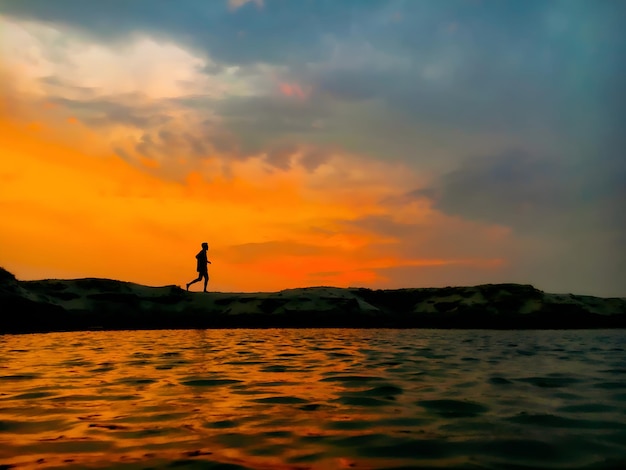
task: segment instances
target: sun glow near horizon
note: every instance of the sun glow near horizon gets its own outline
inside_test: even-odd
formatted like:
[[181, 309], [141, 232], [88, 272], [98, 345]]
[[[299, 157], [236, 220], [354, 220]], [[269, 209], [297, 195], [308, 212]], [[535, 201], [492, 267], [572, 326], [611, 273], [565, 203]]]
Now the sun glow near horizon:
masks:
[[[230, 162], [227, 176], [219, 170], [219, 159], [208, 158], [181, 180], [173, 180], [157, 173], [161, 169], [132, 164], [109, 151], [98, 136], [74, 118], [65, 118], [55, 109], [44, 105], [37, 117], [53, 119], [57, 122], [33, 121], [17, 122], [4, 115], [0, 137], [5, 144], [0, 172], [3, 183], [1, 192], [4, 217], [0, 233], [4, 262], [19, 278], [32, 279], [55, 277], [105, 277], [154, 285], [179, 284], [193, 274], [193, 256], [201, 241], [209, 240], [213, 289], [251, 291], [329, 284], [340, 286], [384, 284], [385, 278], [376, 271], [398, 265], [423, 266], [450, 264], [485, 264], [484, 260], [406, 259], [393, 253], [397, 239], [350, 225], [351, 220], [384, 213], [376, 201], [393, 192], [380, 172], [385, 166], [373, 164], [374, 170], [360, 166], [352, 188], [328, 181], [329, 173], [319, 179], [296, 166], [288, 171], [269, 170], [260, 157]], [[338, 156], [337, 168], [351, 167]], [[324, 186], [322, 197], [314, 198], [320, 186]], [[428, 217], [428, 209], [421, 208], [422, 216]], [[401, 171], [389, 165], [389, 173]]]

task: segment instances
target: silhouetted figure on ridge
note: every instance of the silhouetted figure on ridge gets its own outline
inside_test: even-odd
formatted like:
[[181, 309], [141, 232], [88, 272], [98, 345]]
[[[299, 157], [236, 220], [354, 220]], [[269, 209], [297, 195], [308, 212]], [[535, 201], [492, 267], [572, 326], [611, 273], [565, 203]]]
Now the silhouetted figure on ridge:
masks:
[[186, 284], [186, 289], [189, 290], [190, 285], [200, 281], [200, 280], [204, 279], [204, 292], [207, 292], [207, 285], [209, 278], [208, 272], [208, 268], [207, 264], [212, 264], [207, 258], [208, 245], [205, 241], [202, 245], [202, 250], [196, 255], [197, 263], [197, 272], [199, 273], [198, 278]]

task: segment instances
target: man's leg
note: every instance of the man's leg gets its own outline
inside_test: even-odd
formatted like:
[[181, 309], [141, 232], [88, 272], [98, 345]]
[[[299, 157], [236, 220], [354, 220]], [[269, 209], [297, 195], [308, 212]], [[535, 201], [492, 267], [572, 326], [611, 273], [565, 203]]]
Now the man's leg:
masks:
[[209, 278], [208, 273], [205, 273], [203, 274], [204, 278], [204, 292], [207, 292], [207, 286]]
[[196, 279], [186, 284], [187, 291], [188, 289], [189, 291], [189, 286], [195, 283], [200, 281], [202, 278], [202, 274], [199, 274], [199, 277]]

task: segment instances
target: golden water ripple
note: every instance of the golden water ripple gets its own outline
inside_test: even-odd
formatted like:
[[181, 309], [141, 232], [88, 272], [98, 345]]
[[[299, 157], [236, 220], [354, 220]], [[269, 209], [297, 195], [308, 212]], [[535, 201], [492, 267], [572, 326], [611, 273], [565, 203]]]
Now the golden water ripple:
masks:
[[0, 336], [0, 468], [124, 468], [307, 469], [509, 468], [514, 464], [526, 468], [626, 468], [626, 356], [623, 330], [520, 331], [293, 329], [251, 330], [104, 331]]

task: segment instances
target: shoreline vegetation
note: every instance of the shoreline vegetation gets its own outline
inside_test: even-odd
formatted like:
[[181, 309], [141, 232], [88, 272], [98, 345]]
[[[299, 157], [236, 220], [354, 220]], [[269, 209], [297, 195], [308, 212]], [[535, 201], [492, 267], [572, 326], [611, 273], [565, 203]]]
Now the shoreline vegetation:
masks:
[[245, 328], [383, 328], [546, 329], [626, 328], [626, 298], [605, 298], [581, 295], [544, 293], [530, 285], [512, 284], [490, 284], [471, 286], [377, 290], [363, 288], [310, 287], [271, 292], [247, 293], [189, 292], [178, 286], [151, 287], [123, 281], [93, 278], [22, 281], [0, 267], [0, 334], [98, 330]]

